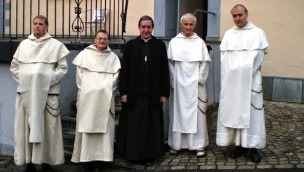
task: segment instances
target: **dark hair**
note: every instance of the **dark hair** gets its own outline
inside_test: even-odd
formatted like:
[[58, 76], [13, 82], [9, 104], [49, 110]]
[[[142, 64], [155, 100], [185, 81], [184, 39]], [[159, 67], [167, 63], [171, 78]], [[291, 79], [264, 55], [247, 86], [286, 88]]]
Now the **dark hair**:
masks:
[[48, 24], [48, 19], [43, 15], [38, 15], [34, 17], [33, 20], [34, 22], [35, 19], [39, 19], [44, 20], [45, 24], [48, 25], [49, 23]]
[[143, 20], [150, 20], [152, 23], [152, 28], [154, 28], [154, 24], [153, 20], [150, 16], [146, 15], [142, 16], [139, 20], [138, 25], [139, 28], [140, 26], [140, 22]]
[[96, 38], [96, 37], [98, 33], [102, 33], [107, 34], [109, 40], [109, 33], [105, 30], [98, 30], [95, 34], [94, 38]]
[[243, 8], [245, 13], [248, 14], [248, 11], [246, 7], [242, 4], [237, 4], [232, 8], [231, 13], [232, 11], [232, 10], [238, 7], [242, 7]]

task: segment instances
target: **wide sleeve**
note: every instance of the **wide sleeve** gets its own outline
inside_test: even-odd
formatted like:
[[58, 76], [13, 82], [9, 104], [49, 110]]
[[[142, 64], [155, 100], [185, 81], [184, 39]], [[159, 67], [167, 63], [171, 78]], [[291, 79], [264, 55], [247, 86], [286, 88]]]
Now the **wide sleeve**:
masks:
[[207, 49], [207, 47], [206, 47], [202, 50], [204, 50], [204, 60], [200, 63], [199, 70], [199, 77], [198, 75], [199, 80], [199, 84], [203, 85], [203, 87], [206, 83], [209, 73], [209, 65], [211, 61], [211, 59]]
[[171, 88], [174, 88], [174, 80], [175, 74], [174, 76], [175, 72], [174, 73], [175, 69], [175, 63], [172, 59], [172, 55], [171, 44], [170, 42], [169, 45], [167, 52], [168, 56], [169, 63], [168, 61], [169, 67], [170, 83]]
[[203, 87], [206, 83], [208, 77], [209, 71], [209, 63], [211, 62], [207, 61], [204, 61], [200, 63], [199, 70], [199, 84], [203, 85]]
[[169, 66], [170, 80], [170, 84], [171, 88], [174, 88], [174, 79], [175, 75], [174, 74], [175, 68], [175, 64], [173, 60], [169, 60]]
[[79, 98], [81, 90], [81, 80], [83, 72], [83, 69], [82, 68], [77, 66], [76, 71], [76, 84], [78, 89], [77, 98], [77, 102], [79, 99]]
[[128, 92], [128, 88], [129, 78], [128, 73], [129, 75], [129, 54], [130, 48], [131, 48], [129, 43], [127, 43], [125, 48], [124, 51], [122, 61], [121, 68], [119, 76], [119, 87], [120, 95], [126, 95]]
[[67, 72], [68, 68], [67, 62], [65, 57], [62, 58], [61, 57], [55, 65], [55, 68], [53, 72], [51, 83], [51, 87], [52, 86], [60, 82], [63, 77], [64, 77]]
[[257, 50], [259, 51], [256, 56], [254, 60], [253, 69], [253, 75], [255, 75], [258, 70], [260, 70], [264, 57], [264, 50]]
[[170, 78], [169, 69], [168, 58], [167, 53], [166, 46], [162, 41], [162, 67], [161, 71], [162, 75], [160, 76], [162, 76], [161, 81], [162, 79], [161, 86], [161, 96], [167, 97], [168, 98], [170, 94]]
[[114, 92], [117, 88], [118, 79], [119, 73], [119, 71], [113, 74], [113, 85], [112, 89], [114, 89], [112, 91]]
[[12, 73], [12, 77], [13, 75], [14, 80], [18, 82], [19, 76], [18, 78], [19, 66], [19, 61], [15, 58], [14, 57], [11, 63], [10, 70]]

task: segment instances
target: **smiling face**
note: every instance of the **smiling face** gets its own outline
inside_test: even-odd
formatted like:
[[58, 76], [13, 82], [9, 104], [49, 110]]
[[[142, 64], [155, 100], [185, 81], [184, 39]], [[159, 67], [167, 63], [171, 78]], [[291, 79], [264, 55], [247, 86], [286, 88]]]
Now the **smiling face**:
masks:
[[140, 34], [143, 39], [148, 39], [152, 37], [153, 25], [151, 20], [141, 20], [139, 24], [139, 28]]
[[103, 32], [98, 32], [95, 37], [94, 40], [95, 45], [96, 43], [96, 48], [100, 51], [105, 50], [109, 44], [108, 34]]
[[193, 33], [196, 26], [196, 21], [195, 23], [194, 19], [187, 17], [185, 19], [184, 17], [181, 21], [180, 26], [182, 30], [182, 34], [186, 37], [190, 37]]
[[36, 38], [40, 38], [40, 37], [44, 36], [44, 35], [46, 32], [48, 28], [48, 26], [45, 21], [44, 19], [39, 18], [35, 18], [33, 21], [32, 27], [33, 31], [34, 34]]
[[232, 13], [233, 20], [235, 24], [238, 28], [242, 28], [243, 27], [247, 24], [248, 14], [242, 6], [238, 6], [234, 7], [231, 11], [231, 15]]

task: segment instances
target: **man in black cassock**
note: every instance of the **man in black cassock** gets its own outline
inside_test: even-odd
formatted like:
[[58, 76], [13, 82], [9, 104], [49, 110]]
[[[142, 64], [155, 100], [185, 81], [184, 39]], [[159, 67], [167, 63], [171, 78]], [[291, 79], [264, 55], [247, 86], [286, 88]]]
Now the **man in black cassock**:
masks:
[[139, 19], [138, 27], [141, 35], [132, 40], [128, 41], [125, 47], [122, 62], [122, 66], [119, 79], [119, 86], [122, 104], [122, 110], [120, 115], [115, 150], [114, 149], [115, 154], [118, 158], [122, 158], [134, 163], [138, 163], [146, 165], [160, 158], [164, 155], [164, 150], [163, 111], [162, 106], [169, 96], [170, 91], [168, 61], [165, 43], [151, 35], [154, 27], [153, 19], [149, 16], [144, 16]]

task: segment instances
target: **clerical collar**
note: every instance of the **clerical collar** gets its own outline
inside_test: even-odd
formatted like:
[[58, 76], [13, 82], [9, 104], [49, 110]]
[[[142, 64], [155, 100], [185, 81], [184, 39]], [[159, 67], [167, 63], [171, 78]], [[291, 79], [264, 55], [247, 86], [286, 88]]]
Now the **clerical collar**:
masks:
[[148, 42], [152, 37], [151, 37], [147, 39], [143, 39], [145, 38], [141, 37], [142, 40], [144, 40], [144, 42]]

